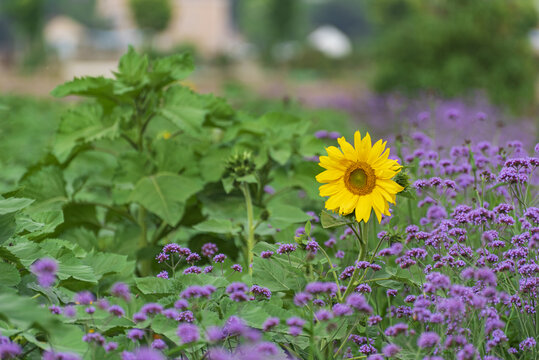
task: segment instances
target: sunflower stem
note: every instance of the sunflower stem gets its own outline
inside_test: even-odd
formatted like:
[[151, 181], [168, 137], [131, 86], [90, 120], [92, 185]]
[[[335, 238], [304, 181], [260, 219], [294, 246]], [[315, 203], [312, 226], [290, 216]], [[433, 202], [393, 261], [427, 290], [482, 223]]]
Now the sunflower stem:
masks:
[[246, 253], [245, 253], [249, 274], [252, 274], [252, 270], [251, 265], [253, 261], [253, 250], [255, 242], [254, 236], [253, 215], [253, 209], [252, 200], [248, 184], [244, 181], [241, 188], [244, 195], [245, 199], [247, 214], [247, 220], [246, 249]]
[[357, 262], [365, 260], [367, 255], [367, 242], [368, 240], [366, 236], [367, 232], [364, 221], [359, 222], [359, 234], [353, 226], [350, 226], [356, 236], [358, 243], [358, 258], [357, 258], [353, 273], [351, 277], [345, 292], [342, 297], [344, 300], [348, 296], [354, 287], [354, 284], [356, 280], [357, 276], [359, 272], [357, 266]]

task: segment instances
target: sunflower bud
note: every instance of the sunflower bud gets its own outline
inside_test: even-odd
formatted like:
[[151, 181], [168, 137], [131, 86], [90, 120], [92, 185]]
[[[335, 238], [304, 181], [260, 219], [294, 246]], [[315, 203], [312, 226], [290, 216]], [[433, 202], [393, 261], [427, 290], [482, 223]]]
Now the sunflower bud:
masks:
[[393, 179], [396, 183], [404, 188], [403, 191], [407, 189], [408, 188], [410, 184], [409, 177], [408, 173], [406, 171], [402, 171], [398, 173]]
[[227, 161], [225, 166], [225, 170], [224, 177], [230, 177], [236, 179], [253, 174], [255, 171], [255, 166], [250, 152], [242, 152], [244, 153], [232, 155]]

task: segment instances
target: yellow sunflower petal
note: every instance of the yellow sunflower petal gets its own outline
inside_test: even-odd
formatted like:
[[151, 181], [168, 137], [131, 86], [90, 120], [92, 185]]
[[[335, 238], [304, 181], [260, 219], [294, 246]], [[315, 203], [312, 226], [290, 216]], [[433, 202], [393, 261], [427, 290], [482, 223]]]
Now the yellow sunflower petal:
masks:
[[332, 158], [338, 161], [341, 160], [343, 160], [345, 158], [341, 151], [336, 147], [334, 146], [330, 146], [326, 148], [326, 150], [330, 158]]
[[380, 212], [382, 212], [383, 211], [385, 207], [384, 200], [383, 196], [377, 191], [376, 190], [371, 194], [373, 201], [373, 207]]
[[326, 201], [325, 206], [328, 210], [336, 210], [340, 208], [344, 202], [348, 200], [352, 197], [353, 197], [353, 194], [348, 191], [347, 189], [343, 188], [341, 191], [336, 194], [332, 196]]
[[372, 204], [369, 196], [361, 196], [358, 200], [355, 211], [356, 219], [359, 223], [362, 219], [365, 223], [367, 223], [370, 217], [372, 206]]
[[357, 153], [361, 148], [362, 140], [361, 138], [361, 135], [359, 131], [356, 131], [354, 134], [354, 147]]
[[379, 158], [382, 152], [385, 147], [385, 143], [380, 139], [375, 143], [370, 151], [367, 161], [368, 163], [372, 164], [376, 161], [375, 160]]
[[350, 214], [356, 207], [359, 197], [358, 195], [353, 195], [353, 196], [344, 202], [343, 203], [340, 208], [340, 213], [344, 215]]
[[404, 190], [404, 188], [392, 180], [384, 179], [377, 179], [377, 185], [381, 187], [390, 194], [395, 194]]
[[343, 152], [345, 157], [349, 160], [354, 161], [358, 161], [357, 153], [352, 145], [346, 141], [344, 137], [342, 137], [338, 139], [337, 140]]
[[376, 191], [380, 193], [384, 199], [386, 201], [395, 204], [395, 195], [389, 194], [385, 189], [378, 185], [376, 187]]
[[331, 169], [332, 170], [326, 170], [316, 176], [316, 180], [321, 183], [327, 183], [335, 181], [341, 178], [344, 174], [344, 172], [339, 170], [335, 170]]
[[319, 189], [319, 193], [322, 197], [335, 195], [336, 194], [344, 188], [344, 184], [342, 180], [337, 181], [333, 182], [320, 186]]
[[344, 172], [346, 169], [346, 164], [343, 163], [336, 160], [335, 159], [328, 156], [320, 156], [319, 159], [319, 165], [324, 168], [328, 170], [334, 169], [336, 170], [340, 170]]

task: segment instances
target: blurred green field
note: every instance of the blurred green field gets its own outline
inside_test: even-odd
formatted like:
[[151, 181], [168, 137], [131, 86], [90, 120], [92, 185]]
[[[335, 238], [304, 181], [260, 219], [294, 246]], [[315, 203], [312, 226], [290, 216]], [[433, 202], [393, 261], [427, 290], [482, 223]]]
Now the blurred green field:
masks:
[[58, 101], [37, 99], [32, 97], [14, 96], [5, 95], [0, 97], [0, 169], [2, 173], [0, 180], [0, 192], [10, 191], [28, 166], [40, 160], [46, 153], [48, 148], [54, 140], [54, 136], [59, 122], [61, 113], [65, 110], [66, 105]]

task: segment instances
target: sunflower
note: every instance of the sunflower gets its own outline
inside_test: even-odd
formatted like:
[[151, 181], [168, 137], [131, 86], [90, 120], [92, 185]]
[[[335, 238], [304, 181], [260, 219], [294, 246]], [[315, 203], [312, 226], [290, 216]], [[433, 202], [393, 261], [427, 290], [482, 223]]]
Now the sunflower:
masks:
[[356, 131], [354, 135], [354, 147], [342, 137], [338, 139], [341, 150], [334, 146], [326, 148], [328, 156], [320, 156], [320, 166], [327, 169], [316, 176], [316, 180], [324, 185], [320, 186], [320, 196], [329, 197], [324, 206], [329, 210], [335, 211], [342, 215], [351, 214], [355, 209], [355, 215], [358, 222], [363, 221], [368, 222], [373, 208], [379, 223], [383, 214], [390, 216], [388, 202], [395, 204], [396, 194], [404, 189], [391, 179], [402, 169], [396, 160], [388, 159], [390, 148], [385, 149], [387, 143], [380, 140], [371, 146], [371, 139], [368, 132], [362, 140], [360, 132]]

